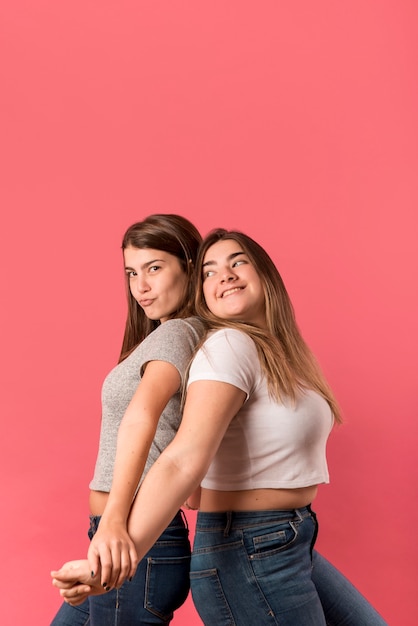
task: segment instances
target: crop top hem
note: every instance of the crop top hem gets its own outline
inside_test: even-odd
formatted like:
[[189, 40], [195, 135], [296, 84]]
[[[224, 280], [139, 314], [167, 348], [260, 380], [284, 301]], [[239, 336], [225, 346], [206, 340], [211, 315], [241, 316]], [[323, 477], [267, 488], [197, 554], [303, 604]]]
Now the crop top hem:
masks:
[[321, 484], [329, 484], [329, 477], [318, 477], [318, 479], [313, 478], [308, 481], [283, 481], [279, 482], [275, 481], [269, 481], [263, 480], [262, 482], [252, 481], [251, 483], [247, 483], [240, 481], [239, 485], [235, 483], [226, 483], [223, 481], [221, 485], [216, 481], [203, 479], [201, 484], [202, 488], [219, 491], [241, 491], [257, 489], [296, 489], [314, 486]]

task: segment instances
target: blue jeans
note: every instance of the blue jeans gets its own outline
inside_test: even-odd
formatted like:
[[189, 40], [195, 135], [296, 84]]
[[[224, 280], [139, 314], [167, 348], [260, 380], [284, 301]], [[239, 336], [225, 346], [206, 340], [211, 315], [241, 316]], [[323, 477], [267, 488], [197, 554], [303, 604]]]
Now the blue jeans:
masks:
[[364, 597], [333, 565], [317, 552], [313, 551], [313, 563], [312, 578], [321, 601], [328, 626], [387, 626], [387, 623]]
[[249, 626], [254, 624], [289, 626], [325, 626], [326, 622], [320, 599], [312, 579], [312, 552], [317, 532], [316, 516], [308, 506], [299, 509], [286, 511], [262, 511], [211, 513], [199, 512], [197, 520], [195, 538], [191, 564], [191, 591], [196, 608], [205, 626]]
[[[189, 590], [190, 546], [188, 536], [189, 532], [182, 512], [179, 512], [145, 557], [141, 560], [133, 579], [124, 583], [121, 588], [100, 596], [93, 596], [77, 607], [72, 607], [64, 602], [51, 624], [53, 626], [136, 626], [169, 624], [173, 617], [173, 612], [183, 604], [187, 597]], [[92, 517], [89, 533], [90, 539], [97, 529], [101, 517]]]

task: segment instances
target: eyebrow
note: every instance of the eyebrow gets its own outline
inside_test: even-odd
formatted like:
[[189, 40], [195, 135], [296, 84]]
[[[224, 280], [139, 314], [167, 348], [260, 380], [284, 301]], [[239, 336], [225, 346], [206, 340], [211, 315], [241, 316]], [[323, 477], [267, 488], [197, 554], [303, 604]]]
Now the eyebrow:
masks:
[[[164, 259], [155, 259], [141, 265], [139, 269], [143, 270], [152, 265], [155, 263], [163, 263], [165, 262]], [[125, 266], [125, 270], [129, 270], [136, 271], [135, 268], [129, 266]]]
[[[245, 254], [245, 252], [243, 251], [240, 251], [232, 253], [227, 257], [227, 261], [230, 261], [237, 257], [237, 256]], [[212, 265], [216, 265], [218, 263], [217, 262], [213, 260], [209, 260], [202, 264], [202, 268]]]

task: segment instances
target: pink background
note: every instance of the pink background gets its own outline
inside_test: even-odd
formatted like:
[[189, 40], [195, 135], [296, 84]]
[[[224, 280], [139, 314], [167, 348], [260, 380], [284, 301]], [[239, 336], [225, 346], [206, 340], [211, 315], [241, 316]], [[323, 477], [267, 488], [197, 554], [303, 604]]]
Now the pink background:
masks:
[[[0, 3], [1, 272], [1, 461], [2, 507], [1, 624], [46, 626], [60, 603], [50, 584], [49, 570], [86, 552], [87, 498], [99, 434], [101, 381], [119, 355], [125, 311], [120, 243], [125, 227], [153, 212], [178, 212], [193, 220], [203, 233], [218, 225], [243, 229], [264, 245], [278, 264], [291, 295], [303, 333], [317, 355], [342, 405], [346, 424], [333, 434], [328, 448], [332, 484], [323, 487], [315, 504], [320, 518], [319, 548], [364, 592], [391, 625], [413, 626], [417, 613], [417, 337], [418, 81], [418, 9], [415, 0], [219, 1], [14, 0]], [[200, 624], [190, 600], [173, 621], [184, 626]]]

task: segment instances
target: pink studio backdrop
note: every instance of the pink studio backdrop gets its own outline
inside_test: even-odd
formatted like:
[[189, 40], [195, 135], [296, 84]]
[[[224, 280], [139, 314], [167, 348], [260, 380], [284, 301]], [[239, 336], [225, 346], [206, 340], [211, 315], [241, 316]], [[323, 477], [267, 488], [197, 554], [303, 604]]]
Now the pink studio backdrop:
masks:
[[[1, 443], [2, 511], [1, 621], [4, 626], [46, 626], [59, 606], [58, 594], [50, 585], [49, 570], [86, 552], [88, 483], [94, 466], [100, 422], [100, 390], [103, 377], [116, 361], [122, 337], [125, 309], [120, 243], [125, 227], [153, 212], [178, 212], [193, 220], [203, 233], [218, 225], [243, 229], [265, 246], [279, 266], [294, 303], [299, 324], [325, 370], [343, 408], [346, 423], [333, 434], [328, 450], [332, 484], [322, 487], [316, 505], [320, 521], [319, 549], [361, 589], [392, 626], [413, 626], [417, 613], [417, 393], [416, 376], [418, 152], [418, 8], [413, 0], [298, 1], [196, 1], [14, 0], [0, 6], [1, 265], [2, 427]], [[200, 623], [190, 599], [173, 620], [175, 625], [196, 626]]]

